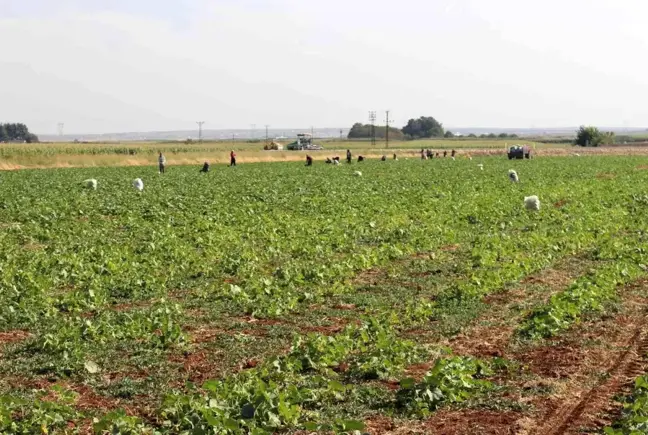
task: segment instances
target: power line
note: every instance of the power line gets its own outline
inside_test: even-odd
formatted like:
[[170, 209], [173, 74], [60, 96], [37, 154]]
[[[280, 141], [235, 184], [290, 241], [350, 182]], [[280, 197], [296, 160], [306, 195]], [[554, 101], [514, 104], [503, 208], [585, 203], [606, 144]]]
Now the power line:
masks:
[[375, 147], [376, 143], [375, 120], [376, 122], [376, 112], [374, 111], [369, 111], [370, 131], [370, 135], [372, 147]]
[[389, 117], [390, 111], [388, 110], [386, 110], [386, 129], [385, 133], [386, 143], [386, 148], [390, 147], [389, 146]]
[[202, 142], [203, 137], [203, 133], [202, 128], [203, 128], [203, 124], [205, 124], [205, 121], [199, 121], [197, 122], [196, 122], [199, 128], [198, 137], [199, 142]]

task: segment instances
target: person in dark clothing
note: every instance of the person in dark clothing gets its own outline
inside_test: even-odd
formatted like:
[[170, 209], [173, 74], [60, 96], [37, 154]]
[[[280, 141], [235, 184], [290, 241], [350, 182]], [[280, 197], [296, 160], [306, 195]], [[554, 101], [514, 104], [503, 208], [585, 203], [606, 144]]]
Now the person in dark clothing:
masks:
[[383, 155], [381, 159], [381, 161], [386, 161], [387, 159], [385, 155]]
[[349, 163], [350, 164], [352, 159], [352, 155], [349, 149], [348, 148], [346, 153], [347, 163]]
[[306, 166], [312, 166], [313, 162], [313, 160], [311, 156], [307, 155], [306, 158]]
[[395, 152], [393, 155], [393, 160], [397, 160], [397, 156]]
[[451, 152], [451, 157], [455, 157], [456, 151], [453, 149]]
[[364, 161], [364, 157], [360, 155], [359, 157], [358, 155], [358, 162], [362, 162]]
[[443, 155], [444, 158], [447, 157], [447, 151], [445, 151], [444, 150]]
[[158, 160], [159, 164], [159, 173], [163, 174], [165, 172], [166, 160], [166, 159], [160, 151]]
[[432, 159], [433, 157], [433, 153], [432, 151], [428, 149], [426, 152], [427, 156], [428, 159]]
[[233, 150], [232, 150], [230, 154], [230, 166], [236, 166], [236, 155]]
[[339, 156], [335, 156], [333, 159], [333, 161], [337, 161], [339, 164], [340, 158]]
[[205, 173], [209, 172], [209, 170], [210, 166], [208, 162], [204, 162], [204, 164], [201, 170], [200, 171], [201, 173]]
[[334, 162], [330, 159], [332, 158], [328, 158], [328, 156], [325, 162], [327, 164], [331, 164]]
[[436, 158], [439, 158], [440, 156], [439, 152], [436, 153]]

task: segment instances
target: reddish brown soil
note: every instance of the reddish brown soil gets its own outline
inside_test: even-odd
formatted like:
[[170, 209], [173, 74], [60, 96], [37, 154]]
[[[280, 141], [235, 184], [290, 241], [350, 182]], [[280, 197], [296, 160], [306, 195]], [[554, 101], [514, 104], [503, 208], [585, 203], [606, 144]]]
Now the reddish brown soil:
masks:
[[300, 330], [305, 333], [317, 333], [325, 335], [332, 335], [338, 333], [344, 329], [344, 326], [340, 325], [316, 326], [307, 325], [300, 327]]
[[[505, 375], [495, 383], [509, 387], [504, 398], [525, 404], [530, 411], [489, 411], [474, 409], [439, 411], [426, 421], [401, 423], [384, 426], [385, 419], [375, 419], [368, 422], [374, 433], [403, 434], [495, 434], [550, 435], [598, 433], [618, 415], [619, 405], [613, 398], [631, 389], [634, 378], [648, 369], [648, 334], [646, 316], [648, 304], [648, 281], [638, 281], [619, 291], [622, 300], [618, 312], [584, 322], [552, 340], [540, 343], [523, 343], [515, 340], [515, 331], [526, 311], [517, 309], [520, 304], [530, 308], [562, 289], [592, 264], [587, 262], [574, 262], [569, 260], [555, 268], [527, 277], [518, 288], [486, 298], [490, 308], [481, 319], [448, 343], [456, 353], [484, 358], [500, 356], [519, 363], [521, 368]], [[427, 368], [423, 365], [409, 368], [408, 375], [422, 376]], [[542, 286], [541, 291], [532, 286]]]
[[195, 329], [189, 328], [187, 332], [189, 333], [192, 343], [199, 344], [213, 341], [219, 335], [226, 333], [226, 331], [222, 329], [218, 328], [211, 328], [203, 326]]
[[[567, 335], [563, 346], [557, 346], [559, 350], [548, 355], [541, 352], [534, 355], [530, 352], [524, 355], [535, 373], [548, 378], [562, 376], [562, 391], [536, 404], [539, 417], [530, 433], [546, 435], [578, 434], [583, 432], [583, 427], [596, 433], [605, 425], [610, 423], [619, 406], [613, 402], [613, 398], [631, 387], [634, 378], [648, 369], [648, 363], [646, 359], [648, 348], [648, 338], [645, 331], [646, 326], [645, 309], [648, 299], [633, 297], [624, 301], [624, 315], [608, 318], [600, 321], [582, 325]], [[600, 343], [594, 346], [584, 346], [584, 343]], [[552, 356], [556, 357], [553, 361], [545, 359]]]
[[7, 343], [13, 343], [25, 340], [31, 336], [29, 332], [21, 330], [11, 330], [13, 331], [0, 332], [0, 345]]
[[178, 371], [179, 383], [184, 383], [184, 381], [189, 381], [195, 384], [200, 385], [210, 379], [218, 378], [221, 372], [220, 366], [215, 359], [214, 355], [210, 355], [204, 350], [197, 350], [181, 355], [171, 355], [169, 358], [170, 361], [182, 365]]
[[561, 208], [565, 206], [569, 201], [570, 200], [564, 199], [563, 199], [559, 201], [555, 203], [554, 202], [554, 207], [557, 208]]
[[[572, 259], [567, 259], [551, 269], [544, 270], [528, 277], [521, 281], [520, 286], [507, 291], [487, 296], [484, 301], [489, 305], [489, 309], [479, 320], [479, 324], [472, 326], [452, 339], [447, 343], [456, 354], [480, 357], [499, 357], [506, 356], [509, 343], [525, 312], [516, 311], [512, 309], [522, 302], [531, 306], [541, 303], [552, 295], [564, 289], [578, 276], [582, 273], [588, 263]], [[530, 292], [530, 286], [539, 285], [544, 287], [542, 292]]]
[[509, 435], [516, 434], [516, 422], [520, 417], [520, 413], [510, 412], [500, 412], [484, 410], [475, 410], [466, 409], [462, 410], [441, 410], [435, 413], [430, 419], [422, 421], [410, 421], [405, 423], [397, 422], [385, 416], [372, 417], [365, 422], [366, 426], [365, 431], [372, 435], [411, 435], [415, 434], [436, 435]]

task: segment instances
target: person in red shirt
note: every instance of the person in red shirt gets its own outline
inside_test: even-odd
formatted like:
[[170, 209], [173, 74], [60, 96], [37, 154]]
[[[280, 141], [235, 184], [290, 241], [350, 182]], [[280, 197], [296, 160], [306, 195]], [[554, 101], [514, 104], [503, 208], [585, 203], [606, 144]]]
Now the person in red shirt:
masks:
[[236, 155], [233, 150], [232, 150], [230, 154], [230, 166], [236, 166]]

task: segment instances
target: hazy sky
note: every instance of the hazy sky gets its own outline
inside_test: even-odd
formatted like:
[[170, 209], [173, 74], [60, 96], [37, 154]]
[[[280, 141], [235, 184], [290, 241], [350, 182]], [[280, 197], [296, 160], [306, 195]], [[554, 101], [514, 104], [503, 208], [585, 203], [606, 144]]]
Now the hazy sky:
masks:
[[346, 127], [357, 121], [366, 121], [368, 110], [376, 110], [382, 122], [385, 109], [391, 109], [397, 124], [421, 115], [432, 115], [449, 127], [558, 127], [591, 124], [621, 127], [648, 126], [648, 1], [644, 0], [303, 0], [0, 0], [0, 121], [22, 121], [38, 134], [55, 133], [58, 121], [65, 122], [66, 132], [77, 133], [193, 129], [197, 120], [207, 121], [205, 128], [248, 128], [250, 124], [284, 127]]

